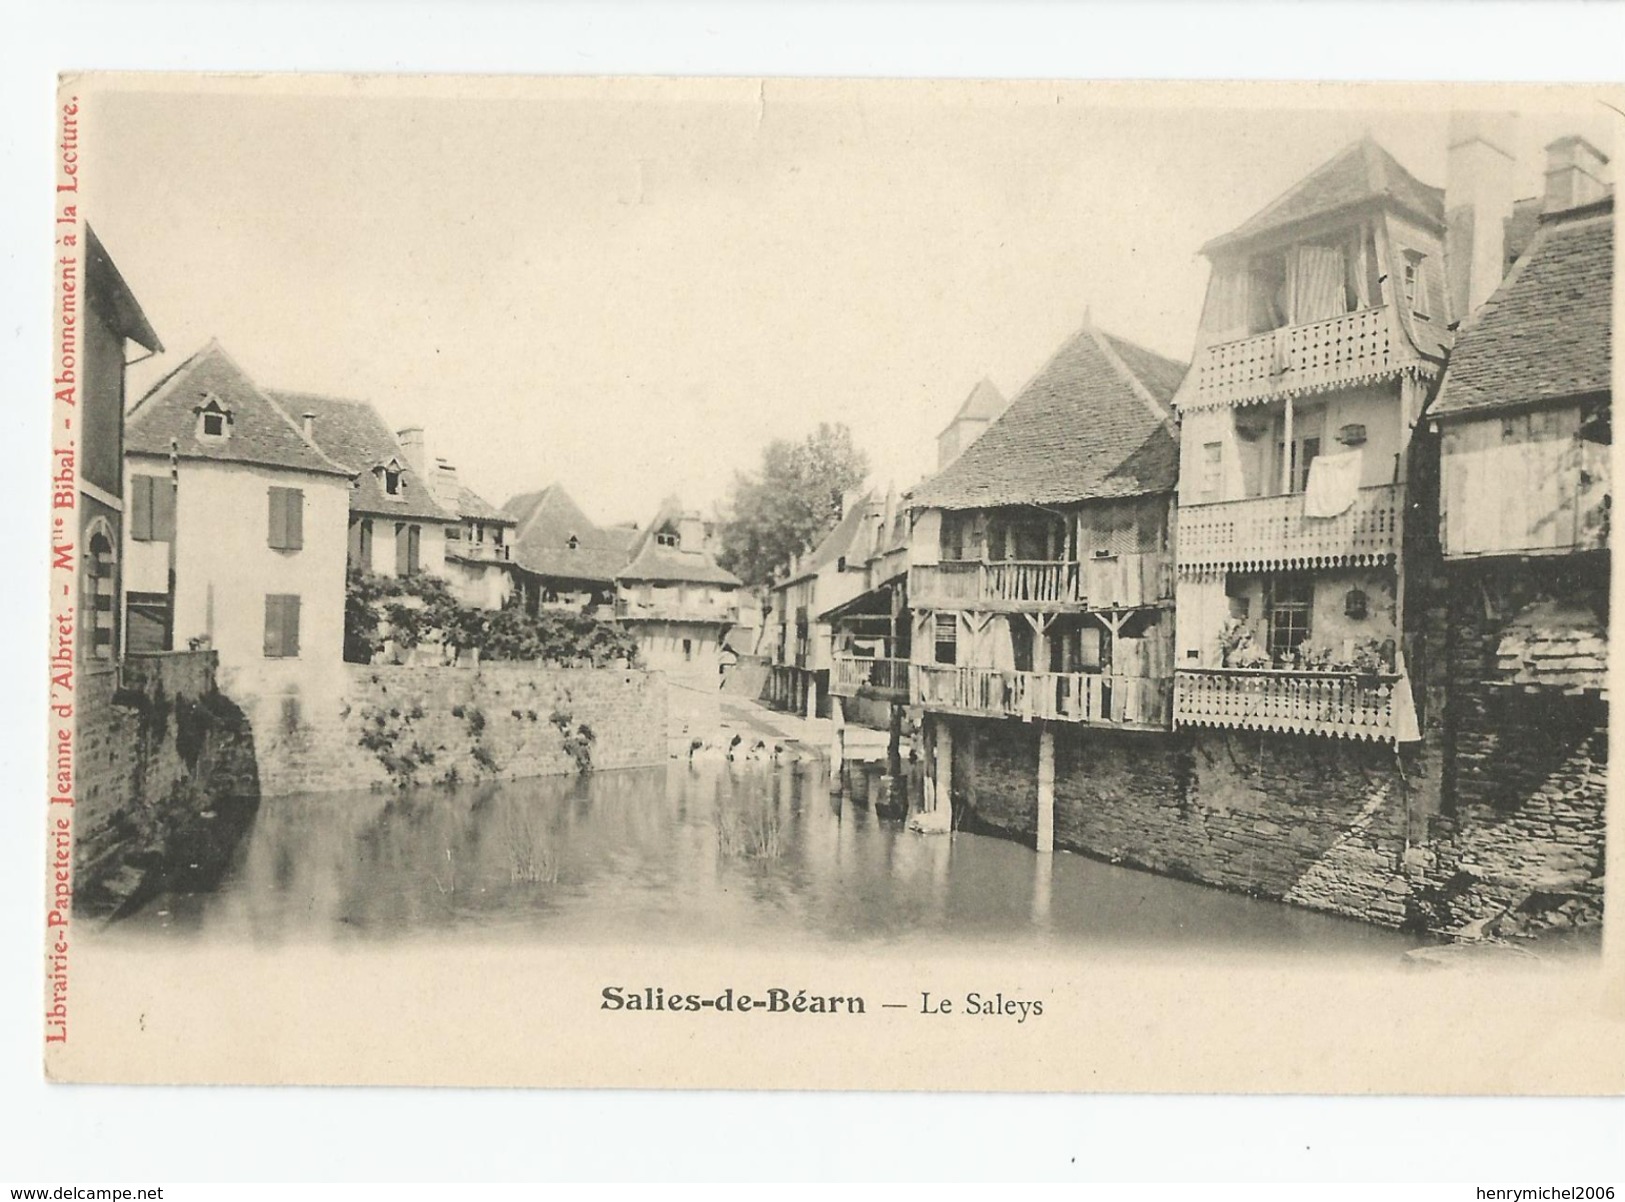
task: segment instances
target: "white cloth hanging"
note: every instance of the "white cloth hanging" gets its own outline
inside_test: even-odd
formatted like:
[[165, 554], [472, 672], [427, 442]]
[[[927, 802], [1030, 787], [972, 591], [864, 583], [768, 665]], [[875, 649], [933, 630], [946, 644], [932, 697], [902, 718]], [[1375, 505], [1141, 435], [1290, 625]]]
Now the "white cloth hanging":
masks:
[[1394, 684], [1394, 705], [1393, 716], [1396, 740], [1400, 743], [1408, 743], [1420, 740], [1421, 736], [1417, 711], [1415, 707], [1411, 681], [1406, 670], [1403, 652], [1396, 650], [1396, 664], [1398, 679]]
[[1360, 448], [1349, 452], [1329, 455], [1318, 455], [1311, 461], [1305, 491], [1304, 512], [1306, 517], [1327, 518], [1338, 516], [1350, 508], [1356, 499], [1362, 475], [1363, 454]]

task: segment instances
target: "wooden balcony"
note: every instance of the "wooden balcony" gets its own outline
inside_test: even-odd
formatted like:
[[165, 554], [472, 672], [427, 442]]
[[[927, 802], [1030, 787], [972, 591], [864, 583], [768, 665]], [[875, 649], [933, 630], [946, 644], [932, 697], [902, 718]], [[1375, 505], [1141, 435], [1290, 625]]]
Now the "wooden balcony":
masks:
[[1287, 326], [1254, 336], [1209, 346], [1198, 356], [1193, 407], [1252, 403], [1281, 396], [1369, 382], [1396, 372], [1408, 362], [1397, 353], [1387, 307], [1362, 309], [1316, 322]]
[[1396, 738], [1394, 715], [1396, 675], [1364, 676], [1349, 674], [1250, 669], [1180, 669], [1175, 674], [1174, 725], [1260, 730], [1390, 742]]
[[1137, 608], [1168, 599], [1172, 595], [1170, 562], [1164, 553], [1107, 555], [1079, 562], [1059, 561], [945, 562], [910, 569], [910, 604], [923, 609], [1035, 610]]
[[660, 599], [644, 602], [628, 597], [618, 597], [614, 605], [614, 617], [620, 620], [674, 621], [708, 623], [736, 623], [739, 615], [739, 603], [718, 601], [708, 603], [696, 600]]
[[1192, 575], [1207, 571], [1257, 571], [1385, 564], [1394, 560], [1401, 547], [1404, 494], [1401, 484], [1361, 488], [1353, 504], [1341, 514], [1327, 519], [1305, 516], [1303, 493], [1183, 506], [1178, 515], [1178, 562], [1180, 571]]
[[833, 658], [830, 689], [836, 695], [849, 697], [861, 694], [885, 698], [906, 699], [908, 694], [909, 674], [909, 660], [836, 654]]
[[911, 703], [936, 712], [1030, 720], [1049, 720], [1128, 729], [1167, 730], [1170, 723], [1170, 682], [1165, 679], [1080, 673], [1034, 673], [985, 668], [915, 664], [912, 668]]

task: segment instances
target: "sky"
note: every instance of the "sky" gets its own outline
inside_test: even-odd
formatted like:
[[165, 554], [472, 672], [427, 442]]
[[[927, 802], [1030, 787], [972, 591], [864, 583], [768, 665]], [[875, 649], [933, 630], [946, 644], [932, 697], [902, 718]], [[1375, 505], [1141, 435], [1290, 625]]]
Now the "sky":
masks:
[[[464, 481], [494, 502], [559, 481], [597, 521], [646, 521], [668, 494], [709, 513], [771, 438], [799, 438], [821, 422], [846, 422], [870, 457], [876, 486], [910, 487], [934, 468], [935, 436], [982, 376], [1011, 397], [1084, 321], [1180, 360], [1189, 358], [1207, 274], [1199, 246], [1241, 222], [1359, 136], [1371, 134], [1426, 183], [1444, 184], [1450, 94], [1308, 97], [1285, 105], [1282, 92], [1115, 91], [1098, 85], [563, 79], [461, 86], [329, 78], [314, 93], [265, 78], [94, 88], [84, 122], [88, 214], [167, 348], [131, 371], [131, 398], [213, 337], [264, 386], [369, 399], [394, 426], [425, 425], [430, 453], [454, 461]], [[1539, 194], [1545, 142], [1578, 131], [1611, 153], [1621, 119], [1578, 92], [1529, 104], [1517, 127], [1520, 196]]]

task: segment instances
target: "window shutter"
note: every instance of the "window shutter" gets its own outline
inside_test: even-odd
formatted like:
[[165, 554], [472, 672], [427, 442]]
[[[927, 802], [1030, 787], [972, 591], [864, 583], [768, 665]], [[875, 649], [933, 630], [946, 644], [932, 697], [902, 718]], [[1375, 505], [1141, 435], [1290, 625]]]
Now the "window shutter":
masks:
[[149, 477], [150, 494], [151, 538], [158, 541], [174, 541], [176, 524], [176, 487], [168, 480], [158, 477]]
[[279, 655], [282, 641], [282, 597], [278, 595], [267, 595], [265, 599], [265, 616], [263, 654], [267, 657], [275, 657]]
[[397, 576], [405, 576], [410, 574], [408, 544], [408, 527], [403, 523], [396, 523], [396, 539], [395, 572]]
[[285, 509], [285, 531], [286, 541], [284, 545], [289, 549], [301, 549], [303, 545], [302, 532], [303, 492], [298, 489], [285, 489], [284, 493]]
[[278, 487], [271, 487], [268, 491], [268, 544], [271, 548], [280, 549], [286, 547], [286, 521], [285, 490]]
[[153, 477], [138, 475], [132, 478], [133, 488], [131, 522], [131, 537], [138, 541], [150, 541], [153, 537]]
[[288, 656], [297, 656], [300, 650], [299, 641], [300, 599], [299, 595], [290, 595], [283, 598], [283, 655]]
[[408, 550], [408, 575], [414, 575], [420, 571], [421, 533], [421, 527], [413, 525], [409, 527]]

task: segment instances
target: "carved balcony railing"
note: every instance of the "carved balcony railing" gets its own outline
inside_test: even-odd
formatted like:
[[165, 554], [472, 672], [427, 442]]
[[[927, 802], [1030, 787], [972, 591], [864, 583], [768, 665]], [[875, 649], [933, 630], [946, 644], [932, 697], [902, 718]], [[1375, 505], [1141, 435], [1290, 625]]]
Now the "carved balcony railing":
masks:
[[1175, 674], [1174, 725], [1271, 731], [1389, 742], [1396, 737], [1395, 712], [1397, 676], [1253, 669], [1180, 669]]
[[1404, 494], [1401, 484], [1360, 488], [1352, 505], [1337, 517], [1306, 517], [1303, 493], [1185, 506], [1179, 512], [1179, 571], [1189, 574], [1220, 570], [1259, 571], [1384, 564], [1393, 560], [1401, 547]]
[[1135, 729], [1169, 729], [1171, 685], [1168, 679], [1083, 673], [1043, 673], [983, 668], [915, 664], [912, 670], [911, 702], [932, 711], [1031, 720], [1049, 720]]
[[1105, 555], [1083, 561], [950, 561], [910, 569], [910, 604], [921, 609], [985, 608], [991, 610], [1074, 608], [1135, 608], [1171, 598], [1171, 570], [1168, 556], [1160, 553]]
[[1275, 397], [1368, 382], [1394, 373], [1409, 363], [1396, 352], [1388, 308], [1381, 307], [1358, 310], [1315, 322], [1291, 325], [1261, 334], [1209, 346], [1197, 357], [1194, 407], [1257, 402]]
[[909, 660], [836, 654], [833, 658], [833, 669], [831, 675], [831, 691], [837, 695], [850, 697], [865, 693], [881, 696], [906, 698], [909, 684]]

